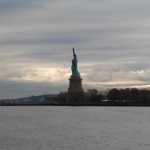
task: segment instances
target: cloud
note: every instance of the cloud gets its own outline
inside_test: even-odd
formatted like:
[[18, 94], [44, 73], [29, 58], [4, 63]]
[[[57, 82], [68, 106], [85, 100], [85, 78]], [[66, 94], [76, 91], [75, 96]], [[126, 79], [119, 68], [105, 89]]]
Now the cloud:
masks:
[[95, 87], [105, 87], [109, 88], [113, 86], [116, 87], [126, 87], [131, 86], [129, 87], [135, 86], [142, 87], [140, 86], [147, 85], [145, 86], [150, 85], [149, 81], [150, 79], [148, 75], [150, 70], [149, 63], [144, 63], [142, 64], [138, 62], [131, 63], [121, 62], [123, 63], [113, 62], [107, 62], [102, 63], [95, 63], [87, 65], [82, 65], [81, 69], [83, 73], [82, 76], [85, 81], [84, 81], [88, 86], [92, 84], [94, 86], [95, 84]]
[[[28, 83], [39, 84], [39, 82], [52, 84], [56, 84], [57, 90], [63, 84], [68, 84], [68, 79], [71, 73], [70, 66], [72, 55], [71, 47], [75, 47], [79, 62], [79, 70], [84, 80], [84, 85], [88, 86], [105, 87], [115, 86], [120, 87], [121, 85], [125, 86], [140, 86], [149, 84], [149, 56], [150, 38], [149, 34], [150, 30], [149, 7], [150, 2], [146, 0], [140, 1], [142, 0], [110, 0], [106, 1], [102, 0], [93, 0], [95, 1], [85, 0], [81, 1], [77, 0], [52, 1], [28, 0], [0, 0], [0, 15], [1, 19], [0, 32], [1, 35], [0, 40], [0, 77], [1, 81], [17, 83], [16, 86], [16, 92], [18, 83], [21, 86], [24, 82]], [[3, 86], [8, 88], [8, 84], [3, 84]]]
[[47, 2], [45, 1], [47, 0], [43, 0], [42, 2], [39, 0], [34, 1], [36, 0], [25, 0], [27, 1], [23, 0], [1, 0], [0, 3], [0, 11], [1, 13], [5, 13], [14, 12], [12, 13], [19, 11], [24, 11], [22, 10], [27, 11], [29, 9], [31, 9], [43, 6], [43, 3]]

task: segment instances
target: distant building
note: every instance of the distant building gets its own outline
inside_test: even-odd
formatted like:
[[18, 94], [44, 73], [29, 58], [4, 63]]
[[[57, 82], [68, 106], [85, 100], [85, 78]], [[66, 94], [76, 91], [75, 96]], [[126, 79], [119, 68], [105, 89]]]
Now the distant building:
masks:
[[57, 94], [55, 95], [48, 95], [44, 97], [44, 102], [42, 104], [46, 105], [57, 104], [58, 104], [58, 95]]

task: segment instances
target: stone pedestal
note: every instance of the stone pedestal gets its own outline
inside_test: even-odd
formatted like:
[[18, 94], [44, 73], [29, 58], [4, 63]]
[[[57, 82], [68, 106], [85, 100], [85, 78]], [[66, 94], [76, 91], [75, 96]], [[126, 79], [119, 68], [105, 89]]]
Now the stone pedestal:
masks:
[[80, 76], [72, 76], [69, 78], [69, 82], [68, 95], [68, 104], [84, 104], [85, 100], [84, 102], [84, 92], [82, 86], [82, 80]]

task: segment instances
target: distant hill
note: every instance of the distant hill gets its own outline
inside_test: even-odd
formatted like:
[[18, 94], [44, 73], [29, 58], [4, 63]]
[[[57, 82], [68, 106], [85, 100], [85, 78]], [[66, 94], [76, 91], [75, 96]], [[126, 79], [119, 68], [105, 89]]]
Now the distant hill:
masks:
[[48, 96], [49, 97], [53, 97], [58, 95], [56, 94], [45, 94], [43, 95], [33, 96], [21, 98], [15, 99], [6, 99], [0, 100], [0, 105], [36, 105], [40, 104], [45, 101], [44, 97]]

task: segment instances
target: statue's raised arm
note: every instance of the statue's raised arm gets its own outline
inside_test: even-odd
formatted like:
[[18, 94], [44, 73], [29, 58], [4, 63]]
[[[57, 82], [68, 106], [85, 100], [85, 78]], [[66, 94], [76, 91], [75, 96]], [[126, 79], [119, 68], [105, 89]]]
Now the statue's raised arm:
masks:
[[75, 49], [73, 47], [72, 51], [73, 49], [73, 55], [77, 55], [75, 53]]

